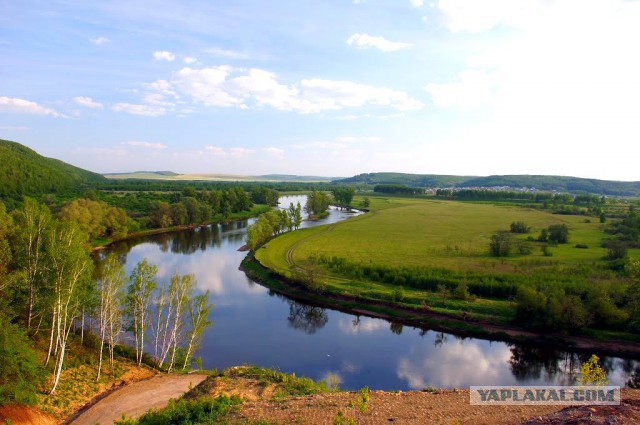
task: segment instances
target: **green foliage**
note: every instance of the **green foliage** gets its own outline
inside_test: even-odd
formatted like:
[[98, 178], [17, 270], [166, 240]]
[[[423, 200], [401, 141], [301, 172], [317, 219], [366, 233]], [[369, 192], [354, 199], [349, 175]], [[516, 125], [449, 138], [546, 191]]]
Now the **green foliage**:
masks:
[[38, 361], [24, 330], [17, 325], [10, 322], [4, 315], [0, 313], [0, 405], [11, 403], [22, 403], [31, 404], [36, 401], [37, 387], [43, 382], [45, 372]]
[[421, 193], [421, 191], [411, 187], [405, 185], [389, 184], [382, 184], [374, 186], [374, 192], [379, 193], [402, 194], [412, 194]]
[[370, 400], [369, 388], [370, 387], [366, 386], [362, 388], [361, 388], [359, 392], [358, 407], [361, 413], [365, 413], [368, 407], [368, 404]]
[[215, 398], [206, 398], [194, 400], [171, 400], [166, 408], [158, 410], [150, 411], [139, 418], [135, 419], [116, 421], [115, 423], [121, 425], [155, 425], [178, 424], [200, 424], [222, 422], [225, 417], [237, 406], [241, 405], [241, 399], [236, 396], [231, 397], [223, 396], [219, 396]]
[[76, 199], [64, 205], [59, 214], [60, 218], [69, 221], [77, 223], [82, 231], [88, 234], [90, 241], [99, 237], [107, 237], [118, 239], [127, 235], [129, 223], [129, 219], [125, 211], [119, 208], [109, 206], [104, 202], [87, 199]]
[[548, 227], [548, 240], [551, 242], [561, 244], [567, 243], [569, 239], [569, 230], [567, 224], [556, 224]]
[[355, 419], [346, 417], [342, 410], [338, 410], [333, 420], [333, 425], [356, 425], [356, 423]]
[[515, 221], [517, 222], [512, 222], [510, 226], [510, 231], [513, 233], [525, 234], [530, 232], [531, 230], [530, 226], [528, 226], [525, 222], [521, 221]]
[[401, 287], [403, 286], [394, 286], [394, 287], [391, 293], [391, 301], [395, 303], [397, 303], [402, 302], [405, 297], [405, 293], [403, 288]]
[[491, 236], [491, 239], [489, 247], [491, 255], [495, 257], [508, 257], [511, 253], [512, 248], [514, 243], [513, 238], [509, 232], [505, 231], [500, 231]]
[[103, 176], [75, 167], [58, 160], [43, 157], [27, 147], [15, 142], [0, 140], [0, 183], [0, 199], [5, 198], [19, 199], [23, 196], [35, 196], [50, 193], [59, 194], [73, 192], [77, 193], [89, 184], [106, 180]]
[[594, 353], [587, 362], [585, 362], [581, 365], [580, 374], [580, 385], [586, 385], [605, 386], [609, 383], [606, 377], [606, 371], [600, 366], [599, 362], [599, 358]]
[[355, 194], [355, 190], [353, 187], [343, 186], [336, 186], [332, 191], [333, 196], [336, 203], [340, 206], [346, 207], [350, 207], [352, 201]]
[[325, 213], [329, 207], [330, 203], [330, 199], [326, 192], [319, 191], [314, 191], [308, 195], [307, 200], [305, 207], [305, 211], [311, 216], [319, 216]]
[[617, 240], [613, 240], [606, 243], [607, 250], [607, 254], [606, 258], [609, 260], [619, 260], [623, 259], [627, 257], [628, 251], [627, 245], [623, 242]]
[[530, 287], [523, 286], [518, 289], [516, 300], [516, 320], [519, 325], [526, 328], [559, 330], [570, 331], [576, 331], [584, 328], [587, 324], [587, 310], [579, 296], [573, 295], [568, 295], [560, 290], [552, 291], [549, 295]]
[[309, 378], [303, 377], [298, 377], [294, 374], [287, 374], [271, 369], [261, 368], [253, 366], [242, 367], [229, 369], [224, 374], [233, 377], [241, 377], [256, 380], [264, 386], [275, 383], [278, 387], [275, 398], [280, 398], [290, 396], [297, 396], [331, 392], [330, 388], [325, 381], [316, 382]]

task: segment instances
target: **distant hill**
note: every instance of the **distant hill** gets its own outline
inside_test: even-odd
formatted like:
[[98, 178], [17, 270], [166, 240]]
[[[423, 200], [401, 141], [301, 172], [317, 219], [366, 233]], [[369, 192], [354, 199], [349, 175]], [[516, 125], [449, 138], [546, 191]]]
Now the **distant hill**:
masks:
[[30, 148], [15, 142], [0, 139], [0, 198], [16, 198], [26, 195], [37, 195], [49, 193], [60, 193], [72, 190], [76, 190], [84, 184], [106, 180], [103, 176], [71, 165], [59, 160], [41, 156]]
[[332, 181], [336, 179], [335, 177], [307, 176], [303, 176], [282, 174], [269, 174], [267, 175], [256, 176], [259, 178], [267, 180], [281, 181], [292, 182], [328, 182]]
[[463, 182], [476, 177], [445, 175], [429, 175], [413, 174], [386, 172], [380, 172], [378, 173], [367, 173], [361, 174], [348, 178], [335, 180], [334, 182], [341, 183], [372, 184], [370, 185], [383, 184], [396, 184], [405, 185], [413, 187], [433, 187], [437, 188], [444, 187], [454, 187]]
[[329, 182], [335, 179], [330, 177], [304, 176], [277, 174], [261, 175], [257, 176], [201, 173], [195, 174], [181, 174], [169, 171], [138, 171], [129, 173], [114, 173], [104, 174], [104, 177], [112, 179], [128, 179], [151, 180], [193, 181], [231, 181], [236, 182], [240, 181], [253, 182]]
[[625, 182], [562, 176], [528, 175], [499, 175], [484, 177], [440, 175], [429, 175], [394, 173], [377, 173], [361, 174], [350, 178], [335, 180], [336, 183], [373, 184], [398, 184], [423, 188], [462, 187], [501, 187], [506, 186], [514, 188], [534, 188], [545, 191], [556, 191], [574, 193], [584, 192], [594, 194], [614, 196], [640, 196], [640, 182]]

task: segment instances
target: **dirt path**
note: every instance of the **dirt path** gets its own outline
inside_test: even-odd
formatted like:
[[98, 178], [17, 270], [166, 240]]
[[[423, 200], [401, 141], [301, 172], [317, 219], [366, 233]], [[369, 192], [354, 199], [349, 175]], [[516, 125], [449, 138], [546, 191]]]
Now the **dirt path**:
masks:
[[123, 416], [132, 417], [139, 416], [149, 410], [166, 406], [170, 399], [178, 397], [204, 380], [209, 375], [199, 374], [192, 374], [188, 375], [165, 375], [134, 383], [112, 393], [91, 407], [70, 423], [76, 425], [93, 425], [98, 424], [109, 425]]

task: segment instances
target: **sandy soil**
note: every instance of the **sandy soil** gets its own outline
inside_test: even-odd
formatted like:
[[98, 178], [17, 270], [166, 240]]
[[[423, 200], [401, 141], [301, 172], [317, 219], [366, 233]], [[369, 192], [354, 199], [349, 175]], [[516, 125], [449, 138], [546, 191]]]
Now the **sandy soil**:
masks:
[[598, 424], [613, 423], [636, 424], [640, 423], [640, 391], [623, 389], [624, 402], [619, 406], [578, 407], [561, 409], [557, 406], [474, 406], [469, 404], [469, 390], [445, 390], [434, 393], [420, 392], [407, 392], [393, 393], [372, 391], [365, 412], [361, 412], [358, 406], [359, 393], [349, 393], [327, 394], [292, 398], [284, 401], [258, 401], [245, 403], [234, 419], [241, 421], [248, 419], [266, 419], [269, 423], [292, 424], [333, 424], [340, 411], [345, 418], [353, 419], [358, 424], [519, 424], [524, 422], [528, 424]]
[[6, 405], [8, 406], [0, 406], [0, 422], [4, 424], [8, 418], [13, 425], [54, 425], [59, 422], [52, 416], [32, 407], [24, 406]]
[[108, 425], [119, 419], [124, 415], [128, 417], [136, 417], [149, 410], [166, 406], [170, 399], [178, 397], [204, 380], [209, 375], [199, 374], [191, 374], [189, 375], [165, 375], [138, 382], [133, 383], [115, 391], [88, 409], [70, 423], [81, 425], [94, 425], [98, 423], [102, 425]]

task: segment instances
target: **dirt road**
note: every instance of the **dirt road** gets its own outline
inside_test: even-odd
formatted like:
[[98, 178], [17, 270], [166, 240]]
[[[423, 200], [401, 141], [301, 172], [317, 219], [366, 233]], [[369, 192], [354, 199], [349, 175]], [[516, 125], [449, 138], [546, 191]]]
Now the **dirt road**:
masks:
[[70, 423], [76, 425], [109, 425], [125, 416], [129, 417], [137, 417], [149, 410], [166, 406], [170, 399], [178, 397], [204, 380], [209, 375], [199, 374], [191, 374], [189, 375], [165, 375], [134, 383], [112, 393], [91, 407]]

